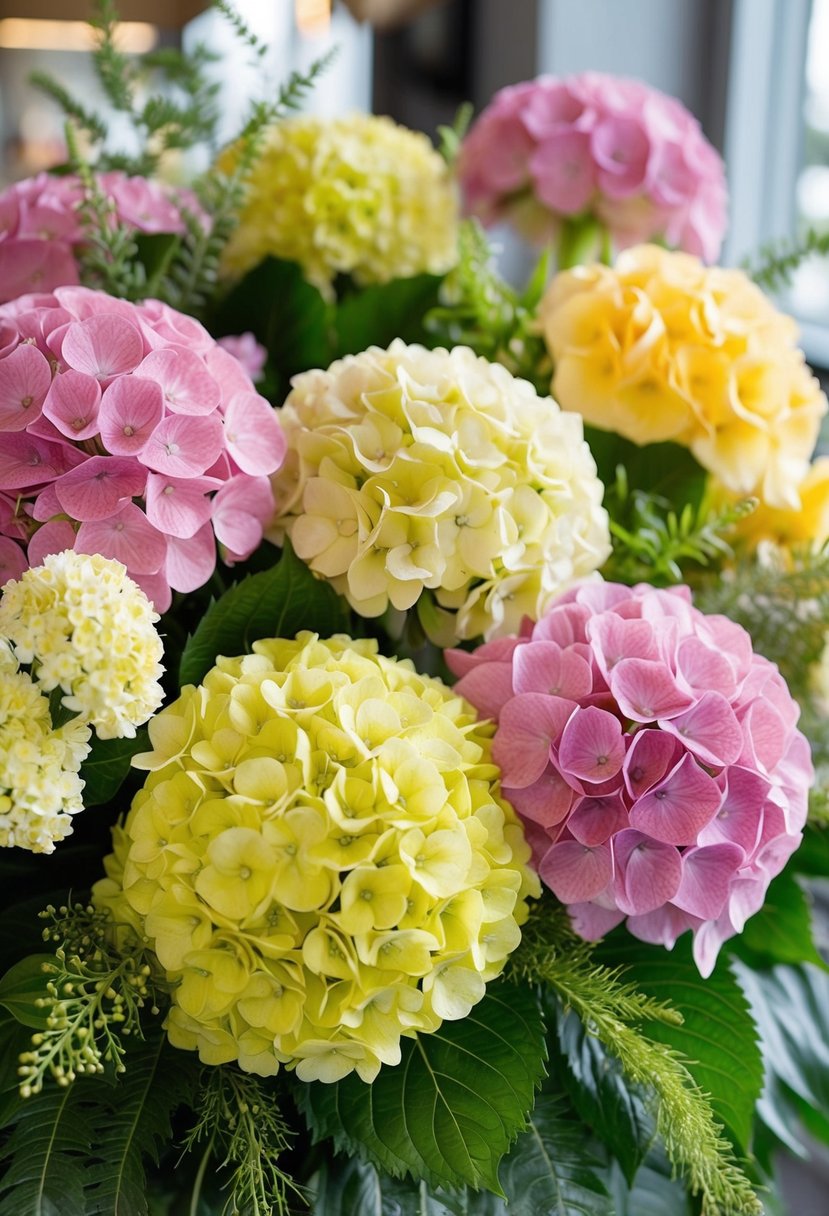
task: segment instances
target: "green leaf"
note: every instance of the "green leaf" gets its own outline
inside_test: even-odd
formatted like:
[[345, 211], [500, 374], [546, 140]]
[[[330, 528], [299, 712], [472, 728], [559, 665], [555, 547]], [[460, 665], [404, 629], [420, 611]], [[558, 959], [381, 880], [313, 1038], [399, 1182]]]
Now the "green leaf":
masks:
[[[311, 1180], [310, 1187], [313, 1197], [312, 1216], [440, 1216], [493, 1216], [506, 1216], [506, 1209], [500, 1200], [488, 1194], [470, 1196], [466, 1193], [431, 1192], [425, 1182], [394, 1179], [379, 1173], [371, 1163], [352, 1158], [345, 1161], [338, 1160], [327, 1163]], [[492, 1207], [470, 1207], [470, 1199], [491, 1200]]]
[[0, 1162], [6, 1166], [0, 1174], [0, 1216], [90, 1216], [84, 1196], [84, 1172], [95, 1137], [92, 1123], [81, 1098], [93, 1088], [105, 1089], [100, 1080], [86, 1077], [67, 1087], [49, 1086], [16, 1105], [6, 1118], [5, 1126], [14, 1124], [12, 1132], [0, 1151]]
[[742, 934], [730, 943], [733, 953], [755, 968], [781, 963], [795, 963], [808, 962], [824, 967], [824, 963], [813, 941], [810, 903], [806, 894], [791, 872], [786, 870], [770, 883], [762, 909], [748, 920]]
[[541, 1094], [531, 1115], [529, 1130], [522, 1134], [509, 1154], [501, 1163], [500, 1179], [508, 1201], [509, 1216], [598, 1216], [613, 1216], [613, 1204], [596, 1168], [600, 1164], [586, 1146], [583, 1125], [566, 1116], [566, 1104], [560, 1095]]
[[645, 1164], [639, 1169], [631, 1186], [625, 1183], [620, 1170], [611, 1168], [608, 1175], [608, 1183], [614, 1200], [614, 1216], [692, 1216], [692, 1209], [689, 1197], [681, 1181], [675, 1178], [670, 1165], [661, 1152], [656, 1150], [649, 1155]]
[[119, 1077], [117, 1087], [101, 1098], [109, 1099], [96, 1113], [95, 1161], [86, 1172], [89, 1211], [114, 1216], [144, 1216], [147, 1210], [144, 1158], [148, 1157], [157, 1162], [160, 1150], [173, 1140], [171, 1117], [177, 1108], [191, 1101], [201, 1068], [193, 1056], [171, 1047], [163, 1030], [159, 1027], [145, 1040], [133, 1041], [124, 1058], [126, 1072]]
[[625, 932], [613, 933], [595, 953], [596, 960], [612, 966], [621, 965], [630, 968], [638, 989], [660, 1000], [667, 1001], [684, 1016], [684, 1024], [678, 1027], [650, 1021], [641, 1027], [649, 1036], [684, 1053], [688, 1069], [702, 1090], [710, 1095], [713, 1109], [743, 1151], [748, 1150], [755, 1104], [761, 1091], [763, 1071], [756, 1030], [747, 1001], [726, 959], [721, 957], [711, 977], [702, 979], [692, 959], [689, 935], [680, 938], [672, 952], [637, 941]]
[[631, 488], [660, 495], [667, 499], [675, 510], [679, 510], [687, 503], [699, 508], [708, 476], [687, 448], [670, 442], [640, 446], [613, 433], [586, 426], [585, 436], [597, 464], [599, 477], [606, 486], [611, 486], [616, 482], [616, 466], [623, 465], [627, 473], [627, 482]]
[[558, 1018], [557, 1030], [562, 1066], [562, 1080], [575, 1110], [618, 1161], [628, 1183], [632, 1182], [654, 1139], [654, 1123], [638, 1093], [625, 1078], [618, 1060], [607, 1053], [595, 1035], [587, 1032], [582, 1021], [572, 1012]]
[[789, 868], [802, 875], [813, 876], [824, 878], [829, 874], [829, 829], [822, 827], [817, 827], [807, 823], [804, 833], [803, 841], [794, 854], [789, 864]]
[[[774, 1137], [798, 1154], [804, 1151], [797, 1134], [798, 1112], [789, 1095], [793, 1094], [820, 1113], [829, 1110], [829, 974], [815, 967], [780, 965], [765, 971], [755, 970], [736, 960], [734, 966], [740, 984], [748, 999], [759, 1033], [765, 1072], [765, 1083], [757, 1108], [758, 1118]], [[772, 1147], [767, 1145], [765, 1150], [757, 1148], [761, 1163], [767, 1164]]]
[[546, 1051], [543, 1022], [538, 1002], [529, 986], [515, 987], [504, 983], [491, 987], [482, 1001], [461, 1021], [444, 1023], [437, 1032], [402, 1042], [402, 1061], [397, 1067], [384, 1067], [371, 1086], [352, 1075], [335, 1084], [311, 1084], [299, 1091], [299, 1101], [316, 1141], [331, 1136], [337, 1149], [364, 1156], [393, 1176], [409, 1174], [433, 1187], [483, 1186], [501, 1195], [497, 1166], [518, 1133], [524, 1128], [536, 1088], [543, 1076]]
[[337, 357], [362, 351], [371, 345], [387, 347], [396, 337], [408, 342], [432, 343], [423, 323], [427, 312], [437, 305], [442, 278], [424, 274], [357, 290], [338, 302], [335, 319], [337, 347]]
[[20, 1053], [27, 1050], [30, 1045], [30, 1031], [7, 1012], [0, 1015], [0, 1127], [4, 1126], [23, 1100], [19, 1093], [20, 1078], [17, 1071]]
[[141, 728], [133, 739], [115, 739], [101, 740], [94, 737], [91, 742], [91, 751], [81, 768], [81, 776], [85, 783], [83, 798], [85, 808], [100, 805], [113, 799], [131, 770], [131, 759], [136, 754], [148, 750], [147, 728]]
[[268, 637], [292, 637], [302, 629], [312, 629], [325, 636], [344, 630], [348, 620], [343, 602], [326, 582], [316, 579], [305, 564], [298, 559], [287, 541], [280, 561], [269, 570], [248, 577], [233, 587], [210, 607], [184, 648], [179, 673], [180, 684], [197, 684], [214, 665], [218, 655], [236, 656], [249, 652], [254, 641]]
[[36, 1003], [38, 999], [45, 997], [48, 976], [44, 969], [45, 963], [54, 967], [54, 955], [44, 954], [36, 954], [23, 959], [12, 966], [0, 980], [0, 1004], [8, 1010], [21, 1025], [40, 1030], [47, 1025], [48, 1009], [38, 1007]]
[[213, 326], [214, 332], [229, 334], [251, 331], [266, 347], [277, 371], [286, 382], [294, 374], [314, 367], [327, 367], [333, 356], [329, 336], [329, 308], [316, 288], [307, 282], [299, 265], [294, 262], [268, 257], [241, 280], [219, 304]]

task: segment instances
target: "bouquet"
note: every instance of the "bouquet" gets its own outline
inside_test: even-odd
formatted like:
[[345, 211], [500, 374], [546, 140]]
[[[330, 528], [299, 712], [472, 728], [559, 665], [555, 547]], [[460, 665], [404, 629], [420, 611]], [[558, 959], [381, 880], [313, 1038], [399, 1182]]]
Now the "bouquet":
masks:
[[[67, 164], [0, 194], [0, 856], [4, 909], [0, 939], [0, 1216], [302, 1216], [612, 1216], [746, 1216], [779, 1210], [775, 1160], [827, 1135], [829, 980], [812, 932], [808, 881], [829, 875], [827, 822], [829, 568], [826, 459], [812, 459], [827, 401], [805, 364], [794, 326], [762, 291], [802, 255], [786, 247], [739, 271], [714, 266], [726, 220], [722, 162], [680, 104], [638, 83], [594, 75], [521, 84], [498, 95], [470, 129], [443, 129], [440, 148], [382, 117], [319, 120], [296, 113], [324, 62], [254, 104], [236, 140], [217, 147], [218, 99], [205, 50], [128, 59], [117, 50], [114, 12], [102, 5], [94, 63], [112, 102], [135, 126], [137, 158], [111, 149], [103, 120], [49, 79], [39, 83], [67, 108]], [[500, 278], [482, 223], [511, 221], [545, 248], [524, 291]], [[169, 177], [179, 147], [203, 144], [212, 167], [186, 185]], [[264, 50], [227, 2], [217, 5], [257, 61]]]

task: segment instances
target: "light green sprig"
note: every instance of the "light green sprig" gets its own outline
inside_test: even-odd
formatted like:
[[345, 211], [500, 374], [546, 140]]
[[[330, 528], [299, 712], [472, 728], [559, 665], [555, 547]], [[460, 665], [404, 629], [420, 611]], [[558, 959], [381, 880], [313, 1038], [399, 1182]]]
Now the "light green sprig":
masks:
[[680, 1055], [668, 1046], [649, 1039], [636, 1024], [652, 1019], [677, 1025], [683, 1020], [676, 1010], [637, 991], [634, 986], [622, 980], [620, 969], [610, 969], [592, 961], [590, 944], [575, 936], [563, 909], [541, 901], [522, 930], [522, 942], [512, 959], [512, 971], [521, 981], [549, 985], [565, 1008], [571, 1008], [611, 1054], [617, 1057], [629, 1082], [642, 1088], [646, 1099], [650, 1095], [658, 1134], [674, 1167], [685, 1177], [692, 1193], [700, 1198], [702, 1216], [760, 1216], [763, 1208], [750, 1183], [733, 1159], [732, 1150], [714, 1116], [709, 1099], [697, 1086]]
[[743, 263], [743, 268], [760, 288], [773, 292], [778, 291], [789, 284], [795, 272], [802, 263], [812, 256], [826, 256], [829, 252], [829, 230], [822, 231], [809, 226], [801, 235], [793, 239], [772, 242], [762, 248], [755, 262], [748, 260]]

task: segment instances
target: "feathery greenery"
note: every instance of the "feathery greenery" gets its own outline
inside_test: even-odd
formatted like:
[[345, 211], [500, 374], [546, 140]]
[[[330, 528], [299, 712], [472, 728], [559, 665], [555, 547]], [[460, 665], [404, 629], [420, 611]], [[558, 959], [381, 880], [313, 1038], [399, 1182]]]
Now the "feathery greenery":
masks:
[[667, 499], [653, 492], [630, 488], [625, 467], [619, 466], [616, 471], [616, 482], [606, 490], [605, 504], [609, 511], [613, 553], [602, 571], [605, 578], [631, 584], [646, 581], [658, 586], [686, 580], [688, 563], [703, 567], [732, 555], [725, 535], [756, 508], [756, 500], [749, 498], [722, 509], [686, 503], [678, 513]]
[[221, 1216], [289, 1216], [291, 1195], [302, 1195], [295, 1181], [279, 1166], [280, 1159], [290, 1147], [291, 1131], [279, 1108], [274, 1094], [259, 1077], [241, 1072], [230, 1064], [203, 1069], [201, 1087], [194, 1106], [198, 1118], [185, 1143], [185, 1150], [191, 1151], [205, 1144], [190, 1211], [198, 1210], [198, 1194], [211, 1158], [218, 1158], [218, 1169], [229, 1170], [228, 1195]]
[[450, 346], [459, 344], [468, 345], [478, 354], [494, 362], [500, 362], [514, 374], [530, 381], [543, 396], [550, 392], [551, 362], [537, 324], [536, 309], [547, 282], [550, 264], [549, 253], [542, 256], [524, 292], [519, 294], [499, 275], [493, 261], [493, 248], [478, 220], [468, 219], [461, 222], [459, 229], [458, 264], [448, 275], [441, 290], [441, 304], [430, 311], [425, 320], [426, 328], [439, 342]]
[[809, 226], [800, 236], [791, 239], [772, 242], [764, 246], [754, 261], [747, 259], [743, 264], [743, 268], [758, 286], [768, 291], [778, 291], [789, 284], [795, 272], [802, 263], [812, 256], [826, 256], [829, 252], [829, 230], [820, 230]]
[[658, 1134], [674, 1167], [684, 1175], [692, 1193], [700, 1198], [702, 1216], [759, 1216], [763, 1209], [750, 1184], [733, 1159], [732, 1150], [715, 1119], [709, 1100], [695, 1083], [679, 1054], [664, 1044], [652, 1041], [636, 1025], [651, 1018], [661, 1022], [682, 1021], [675, 1010], [638, 992], [634, 986], [621, 980], [620, 971], [599, 965], [591, 959], [591, 946], [574, 934], [564, 909], [544, 900], [536, 906], [522, 932], [522, 943], [510, 963], [510, 970], [520, 981], [550, 985], [564, 1007], [572, 1009], [585, 1025], [620, 1062], [628, 1080], [651, 1095]]
[[460, 150], [462, 142], [470, 126], [474, 112], [473, 104], [467, 101], [461, 104], [456, 113], [451, 125], [440, 125], [437, 129], [439, 140], [439, 150], [442, 157], [450, 168], [455, 166]]

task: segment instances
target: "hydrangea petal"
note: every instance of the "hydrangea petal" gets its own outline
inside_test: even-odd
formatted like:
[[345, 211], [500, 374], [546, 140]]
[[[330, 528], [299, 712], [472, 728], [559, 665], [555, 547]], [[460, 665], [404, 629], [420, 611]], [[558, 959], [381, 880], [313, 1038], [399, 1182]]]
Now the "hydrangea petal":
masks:
[[167, 542], [164, 536], [151, 525], [141, 508], [129, 501], [107, 519], [83, 522], [77, 534], [74, 547], [76, 552], [102, 555], [120, 561], [131, 571], [141, 574], [156, 574], [164, 562], [167, 551]]
[[144, 345], [140, 330], [132, 321], [114, 314], [100, 313], [70, 324], [63, 337], [60, 350], [62, 361], [70, 368], [102, 380], [133, 371], [143, 357]]
[[685, 911], [704, 920], [716, 920], [722, 912], [728, 898], [732, 879], [744, 858], [743, 850], [737, 845], [730, 842], [690, 848], [683, 856], [683, 871], [681, 884], [671, 900], [675, 905]]
[[554, 843], [543, 858], [539, 868], [540, 877], [563, 903], [577, 903], [589, 900], [605, 889], [613, 878], [613, 864], [610, 846], [606, 844], [590, 847], [573, 840]]
[[215, 414], [210, 416], [172, 415], [165, 418], [156, 426], [147, 442], [138, 455], [138, 459], [149, 468], [169, 477], [186, 478], [202, 476], [213, 464], [221, 453], [224, 436], [220, 419]]
[[638, 830], [626, 829], [616, 835], [612, 841], [615, 866], [614, 891], [618, 907], [628, 915], [639, 915], [653, 911], [673, 898], [680, 885], [682, 874], [682, 861], [678, 850], [671, 845], [655, 840]]
[[165, 407], [174, 413], [194, 416], [208, 415], [218, 408], [221, 400], [220, 386], [207, 369], [203, 360], [183, 346], [172, 346], [151, 351], [136, 369], [137, 376], [156, 383], [161, 387]]
[[699, 833], [716, 814], [723, 800], [723, 795], [716, 781], [704, 771], [692, 756], [686, 753], [670, 773], [638, 799], [630, 813], [631, 826], [661, 842], [684, 845], [694, 843]]
[[100, 383], [94, 378], [71, 369], [67, 369], [55, 377], [44, 402], [43, 413], [64, 436], [77, 441], [91, 438], [99, 433], [99, 410], [101, 399]]
[[106, 448], [114, 455], [134, 456], [140, 453], [161, 421], [164, 413], [163, 395], [160, 386], [153, 381], [135, 375], [114, 380], [103, 393], [100, 408], [100, 433]]
[[252, 476], [270, 475], [280, 467], [285, 455], [287, 442], [275, 412], [265, 399], [254, 392], [235, 393], [224, 411], [225, 440], [229, 454], [243, 472]]
[[727, 698], [715, 690], [704, 693], [691, 708], [668, 719], [660, 719], [660, 727], [673, 734], [704, 763], [715, 766], [722, 766], [736, 762], [741, 753], [743, 745], [743, 736], [740, 724]]
[[616, 716], [598, 708], [590, 707], [576, 709], [566, 722], [558, 747], [558, 763], [563, 772], [580, 780], [595, 783], [606, 782], [620, 771], [625, 755], [625, 749], [621, 724]]
[[559, 698], [528, 692], [514, 698], [505, 705], [501, 715], [498, 735], [493, 747], [493, 759], [500, 766], [504, 785], [513, 788], [523, 788], [538, 780], [546, 768], [553, 743], [557, 741], [570, 715], [576, 707], [575, 703]]
[[54, 491], [64, 511], [74, 519], [85, 522], [103, 520], [115, 514], [125, 500], [143, 495], [147, 479], [146, 471], [135, 461], [125, 458], [93, 456], [77, 468], [65, 474], [54, 483]]
[[20, 431], [25, 429], [40, 413], [52, 381], [52, 373], [48, 362], [41, 352], [29, 343], [22, 343], [0, 361], [0, 432]]

